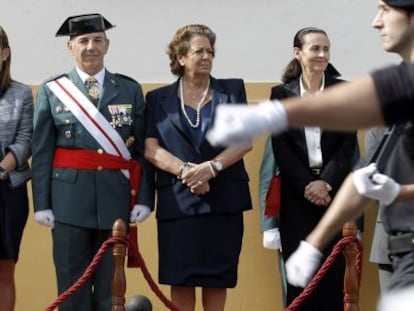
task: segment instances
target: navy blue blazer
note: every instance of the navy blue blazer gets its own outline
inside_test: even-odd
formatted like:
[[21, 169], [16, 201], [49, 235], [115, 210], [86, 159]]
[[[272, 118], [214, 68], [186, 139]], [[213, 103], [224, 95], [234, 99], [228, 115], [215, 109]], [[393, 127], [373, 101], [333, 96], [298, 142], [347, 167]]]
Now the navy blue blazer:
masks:
[[[242, 159], [220, 172], [218, 176], [210, 180], [210, 191], [203, 195], [195, 195], [174, 175], [156, 168], [157, 209], [156, 213], [157, 219], [169, 219], [185, 217], [191, 215], [211, 213], [235, 213], [252, 208], [251, 199], [248, 184], [249, 178]], [[211, 160], [222, 152], [223, 148], [213, 147], [204, 137], [200, 146], [195, 145], [182, 122], [180, 102], [178, 95], [178, 81], [172, 84], [149, 92], [146, 96], [147, 138], [156, 138], [161, 146], [183, 161], [197, 163]], [[246, 103], [246, 95], [243, 80], [239, 79], [216, 79], [211, 76], [212, 100], [211, 104], [213, 115], [217, 104], [234, 103]]]
[[[340, 132], [323, 130], [321, 138], [321, 144], [323, 160], [323, 165], [320, 176], [315, 176], [309, 167], [309, 163], [304, 128], [300, 129], [291, 129], [287, 132], [281, 135], [272, 138], [272, 148], [284, 182], [283, 190], [288, 194], [303, 196], [305, 186], [311, 181], [319, 178], [324, 180], [332, 186], [333, 190], [331, 195], [334, 195], [351, 169], [355, 158], [355, 153], [358, 145], [357, 141], [356, 132]], [[281, 99], [300, 95], [299, 79], [295, 79], [286, 85], [280, 85], [272, 88], [271, 95], [271, 99]], [[325, 88], [344, 81], [325, 74]]]

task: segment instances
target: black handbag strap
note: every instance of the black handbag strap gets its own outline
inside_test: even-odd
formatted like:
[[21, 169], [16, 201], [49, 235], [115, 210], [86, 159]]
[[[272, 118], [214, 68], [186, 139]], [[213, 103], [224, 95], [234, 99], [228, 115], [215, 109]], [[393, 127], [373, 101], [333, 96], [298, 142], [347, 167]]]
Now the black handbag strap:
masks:
[[368, 163], [376, 163], [377, 169], [381, 172], [383, 172], [389, 158], [394, 147], [398, 141], [401, 135], [405, 130], [407, 126], [407, 122], [402, 124], [395, 124], [389, 127], [385, 133], [377, 147], [374, 151], [369, 157]]

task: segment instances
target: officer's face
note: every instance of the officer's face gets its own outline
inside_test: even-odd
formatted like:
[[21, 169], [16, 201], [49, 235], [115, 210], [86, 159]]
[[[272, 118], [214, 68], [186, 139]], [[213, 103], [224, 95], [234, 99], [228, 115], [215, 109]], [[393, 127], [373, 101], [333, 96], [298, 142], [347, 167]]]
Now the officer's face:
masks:
[[91, 33], [78, 36], [71, 39], [68, 43], [68, 47], [72, 55], [75, 59], [77, 66], [83, 71], [89, 74], [89, 75], [93, 75], [100, 71], [104, 66], [104, 57], [107, 52], [109, 45], [109, 41], [106, 37], [104, 32], [98, 32], [96, 33]]
[[389, 52], [394, 52], [399, 54], [407, 61], [412, 61], [411, 56], [413, 48], [412, 47], [414, 43], [414, 20], [413, 16], [409, 17], [406, 11], [388, 6], [382, 1], [380, 1], [378, 7], [378, 12], [371, 25], [378, 30], [381, 38], [384, 49]]

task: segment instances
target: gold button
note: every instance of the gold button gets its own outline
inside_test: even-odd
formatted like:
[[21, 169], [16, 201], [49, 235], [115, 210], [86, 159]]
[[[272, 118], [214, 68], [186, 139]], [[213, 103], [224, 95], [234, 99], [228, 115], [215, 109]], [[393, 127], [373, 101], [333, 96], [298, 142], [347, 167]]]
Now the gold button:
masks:
[[97, 151], [99, 154], [103, 154], [103, 150], [102, 149], [98, 149]]
[[69, 124], [70, 122], [69, 118], [68, 120], [67, 118], [65, 121], [66, 124]]
[[103, 167], [102, 166], [98, 166], [97, 169], [98, 171], [102, 171], [103, 169]]
[[131, 195], [134, 196], [136, 195], [136, 192], [133, 188], [131, 191]]

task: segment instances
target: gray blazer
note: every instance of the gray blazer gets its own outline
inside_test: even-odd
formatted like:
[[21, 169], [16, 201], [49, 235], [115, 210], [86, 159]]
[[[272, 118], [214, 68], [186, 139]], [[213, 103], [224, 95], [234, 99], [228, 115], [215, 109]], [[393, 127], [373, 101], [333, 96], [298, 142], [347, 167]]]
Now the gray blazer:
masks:
[[[370, 258], [370, 262], [381, 264], [392, 264], [388, 256], [388, 247], [387, 245], [388, 235], [385, 230], [380, 216], [381, 215], [381, 211], [384, 207], [380, 203], [371, 247]], [[376, 127], [368, 130], [365, 135], [365, 154], [369, 155], [373, 153], [380, 142], [388, 127]]]
[[12, 81], [11, 85], [0, 99], [0, 159], [4, 157], [8, 152], [12, 152], [17, 163], [16, 169], [10, 173], [10, 182], [12, 187], [16, 187], [27, 181], [30, 177], [30, 169], [28, 160], [31, 155], [31, 141], [33, 130], [33, 98], [31, 88], [16, 81]]

